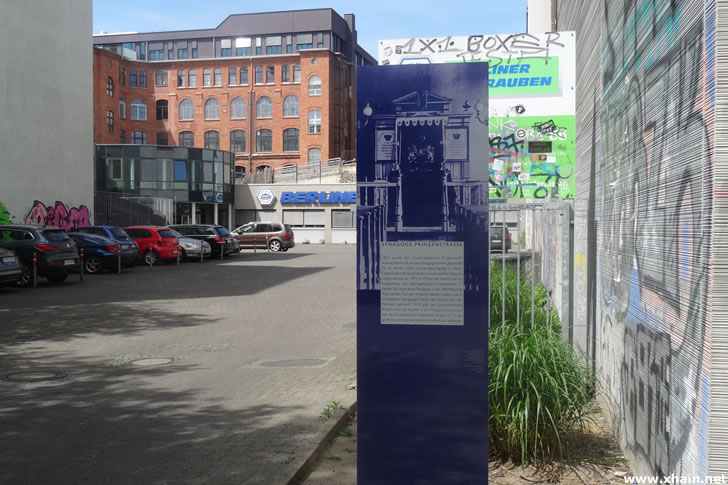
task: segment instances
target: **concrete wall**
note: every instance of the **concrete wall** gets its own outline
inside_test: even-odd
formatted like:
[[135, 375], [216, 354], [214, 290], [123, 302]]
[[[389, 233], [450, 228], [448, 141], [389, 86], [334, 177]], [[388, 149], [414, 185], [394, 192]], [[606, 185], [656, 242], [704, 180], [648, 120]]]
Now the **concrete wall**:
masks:
[[91, 221], [93, 209], [93, 171], [94, 163], [92, 111], [92, 53], [89, 40], [92, 33], [92, 0], [34, 0], [29, 2], [3, 2], [0, 18], [0, 44], [6, 47], [0, 50], [0, 168], [0, 223], [41, 222], [66, 227], [86, 225]]
[[601, 380], [603, 401], [621, 445], [637, 475], [707, 476], [726, 472], [726, 400], [724, 375], [726, 338], [711, 296], [722, 290], [715, 240], [722, 235], [717, 210], [728, 191], [716, 191], [717, 184], [728, 186], [724, 178], [714, 176], [726, 162], [719, 163], [717, 100], [721, 99], [715, 72], [721, 43], [716, 43], [716, 0], [599, 1], [563, 0], [558, 3], [558, 29], [577, 31], [577, 105], [575, 233], [574, 275], [576, 280], [574, 307], [577, 318], [587, 321], [587, 349]]

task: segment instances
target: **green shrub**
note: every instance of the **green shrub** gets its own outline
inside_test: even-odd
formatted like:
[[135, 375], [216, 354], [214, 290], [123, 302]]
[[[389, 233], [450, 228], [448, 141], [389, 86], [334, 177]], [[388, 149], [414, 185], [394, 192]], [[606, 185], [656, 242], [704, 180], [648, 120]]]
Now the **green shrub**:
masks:
[[590, 372], [582, 366], [574, 351], [561, 337], [559, 318], [555, 310], [548, 311], [546, 289], [540, 284], [536, 286], [534, 297], [534, 325], [531, 329], [531, 280], [521, 279], [520, 325], [516, 325], [517, 291], [518, 273], [513, 265], [507, 263], [505, 274], [505, 324], [502, 324], [502, 265], [494, 262], [491, 266], [491, 281], [490, 308], [491, 326], [489, 339], [489, 435], [491, 450], [497, 454], [523, 463], [534, 460], [549, 460], [563, 455], [562, 440], [567, 433], [584, 422], [590, 413], [590, 403], [594, 393], [594, 379]]

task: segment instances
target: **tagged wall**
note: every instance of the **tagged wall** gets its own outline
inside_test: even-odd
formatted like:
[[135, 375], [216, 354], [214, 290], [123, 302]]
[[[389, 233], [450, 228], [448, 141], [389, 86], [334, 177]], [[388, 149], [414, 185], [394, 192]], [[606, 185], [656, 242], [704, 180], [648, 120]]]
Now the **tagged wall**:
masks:
[[715, 226], [713, 184], [716, 140], [715, 133], [716, 8], [714, 0], [604, 0], [592, 2], [565, 0], [558, 2], [558, 29], [573, 29], [581, 34], [576, 53], [577, 85], [576, 189], [574, 277], [576, 317], [586, 319], [586, 335], [582, 342], [602, 382], [605, 405], [620, 442], [636, 474], [659, 476], [704, 476], [728, 470], [725, 453], [714, 453], [722, 444], [709, 438], [719, 419], [711, 420], [711, 329], [712, 239]]
[[575, 107], [575, 73], [574, 66], [575, 32], [550, 32], [491, 35], [450, 36], [441, 38], [420, 38], [385, 40], [379, 42], [380, 64], [489, 62], [489, 86], [488, 103], [478, 99], [468, 100], [467, 104], [484, 120], [483, 106], [487, 104], [490, 145], [488, 161], [490, 193], [490, 199], [539, 199], [550, 198], [573, 199], [575, 191], [574, 157], [575, 141], [574, 111]]

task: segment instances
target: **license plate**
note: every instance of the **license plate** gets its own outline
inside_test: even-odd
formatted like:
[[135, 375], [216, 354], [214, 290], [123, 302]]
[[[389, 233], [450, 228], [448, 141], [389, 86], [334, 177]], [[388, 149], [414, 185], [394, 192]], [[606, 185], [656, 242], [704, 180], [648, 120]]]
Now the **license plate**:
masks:
[[172, 254], [177, 254], [177, 250], [172, 250]]
[[64, 265], [73, 265], [75, 264], [75, 260], [71, 259], [69, 260], [64, 260]]
[[127, 244], [122, 244], [121, 247], [122, 250], [127, 250], [129, 249], [129, 245]]
[[2, 257], [2, 262], [5, 263], [14, 263], [16, 262], [16, 258], [12, 257], [4, 257], [3, 259]]
[[499, 243], [502, 241], [500, 240], [492, 240], [492, 243]]

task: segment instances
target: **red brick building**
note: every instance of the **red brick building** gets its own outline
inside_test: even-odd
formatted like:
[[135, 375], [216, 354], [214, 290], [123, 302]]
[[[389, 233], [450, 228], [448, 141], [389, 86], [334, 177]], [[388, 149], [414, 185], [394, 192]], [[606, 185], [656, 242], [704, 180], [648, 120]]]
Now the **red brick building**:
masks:
[[347, 14], [344, 19], [330, 8], [256, 14], [231, 15], [215, 29], [149, 33], [94, 35], [94, 139], [96, 144], [158, 144], [220, 149], [234, 151], [236, 175], [271, 167], [317, 165], [321, 159], [354, 159], [356, 128], [355, 103], [355, 74], [357, 65], [377, 64], [375, 60], [357, 45], [353, 14]]

